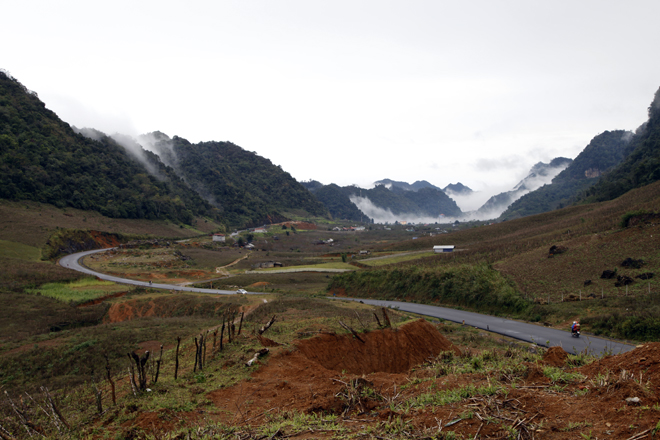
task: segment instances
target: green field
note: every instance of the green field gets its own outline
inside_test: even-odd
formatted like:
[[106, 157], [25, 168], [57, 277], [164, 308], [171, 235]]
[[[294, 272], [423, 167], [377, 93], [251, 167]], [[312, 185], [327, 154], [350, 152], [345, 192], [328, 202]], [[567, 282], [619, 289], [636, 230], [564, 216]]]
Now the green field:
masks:
[[38, 261], [41, 257], [41, 251], [39, 248], [11, 241], [4, 240], [0, 240], [0, 258], [8, 258], [33, 261]]
[[38, 288], [24, 290], [28, 293], [49, 297], [63, 302], [78, 303], [82, 303], [105, 296], [110, 294], [127, 290], [126, 286], [121, 285], [108, 281], [102, 281], [90, 277], [66, 283], [49, 283], [42, 285]]

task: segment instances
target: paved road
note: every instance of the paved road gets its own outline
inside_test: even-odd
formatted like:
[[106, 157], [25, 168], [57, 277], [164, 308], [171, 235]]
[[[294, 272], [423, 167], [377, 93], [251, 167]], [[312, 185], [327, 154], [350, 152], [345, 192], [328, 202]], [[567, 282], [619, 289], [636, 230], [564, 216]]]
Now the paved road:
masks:
[[[464, 321], [466, 325], [544, 346], [560, 346], [569, 353], [578, 353], [586, 349], [593, 354], [611, 353], [616, 354], [632, 350], [634, 346], [617, 341], [613, 341], [591, 336], [584, 335], [579, 338], [573, 338], [569, 332], [492, 316], [447, 308], [405, 302], [348, 298], [333, 298], [337, 299], [359, 301], [376, 306], [397, 308], [403, 311], [439, 318], [460, 323]], [[88, 255], [109, 250], [110, 249], [99, 249], [65, 256], [59, 260], [59, 264], [64, 267], [92, 275], [108, 281], [125, 284], [162, 289], [228, 295], [236, 294], [235, 291], [196, 288], [184, 286], [137, 281], [113, 276], [94, 271], [80, 264], [78, 260]], [[248, 294], [261, 294], [258, 292], [248, 292]]]
[[561, 346], [565, 351], [575, 354], [587, 349], [588, 352], [596, 354], [611, 353], [616, 354], [632, 350], [635, 346], [618, 341], [614, 341], [596, 337], [583, 335], [579, 338], [572, 337], [569, 331], [564, 331], [537, 325], [520, 322], [503, 318], [447, 308], [406, 302], [334, 297], [334, 299], [340, 299], [357, 301], [376, 306], [397, 308], [403, 311], [439, 318], [459, 323], [463, 322], [467, 325], [506, 336], [548, 347], [553, 346]]
[[197, 288], [177, 285], [156, 283], [151, 284], [148, 282], [132, 280], [118, 277], [94, 271], [80, 264], [79, 261], [85, 256], [100, 252], [107, 251], [111, 249], [100, 249], [68, 255], [59, 260], [59, 264], [64, 267], [95, 276], [101, 279], [118, 283], [154, 288], [171, 290], [195, 292], [216, 294], [229, 295], [237, 294], [235, 291]]

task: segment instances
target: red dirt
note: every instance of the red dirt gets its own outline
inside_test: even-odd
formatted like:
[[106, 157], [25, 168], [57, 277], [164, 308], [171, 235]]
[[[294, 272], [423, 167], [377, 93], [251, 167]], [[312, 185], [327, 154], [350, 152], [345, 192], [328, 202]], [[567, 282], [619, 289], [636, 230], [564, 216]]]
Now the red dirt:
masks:
[[421, 319], [397, 329], [388, 329], [361, 334], [362, 342], [350, 335], [323, 334], [312, 339], [303, 340], [296, 343], [297, 349], [308, 358], [331, 370], [347, 372], [358, 375], [377, 372], [398, 373], [405, 373], [412, 367], [438, 355], [441, 351], [453, 351], [460, 355], [459, 351], [427, 321]]
[[137, 300], [131, 300], [125, 302], [112, 304], [104, 319], [104, 323], [116, 323], [143, 317], [156, 316], [156, 305], [154, 301], [150, 301], [147, 303], [140, 304]]
[[315, 224], [306, 222], [298, 221], [290, 221], [292, 222], [288, 222], [280, 223], [290, 228], [292, 226], [296, 228], [296, 229], [307, 230], [315, 230], [319, 227]]
[[543, 357], [543, 362], [548, 365], [556, 367], [560, 367], [564, 366], [568, 357], [568, 353], [558, 346], [549, 348]]
[[[430, 324], [424, 320], [419, 320], [395, 330], [387, 329], [359, 335], [365, 340], [364, 344], [350, 335], [332, 335], [326, 334], [294, 343], [299, 350], [293, 352], [283, 351], [267, 360], [267, 364], [252, 374], [251, 380], [232, 387], [211, 392], [207, 396], [217, 406], [227, 411], [223, 417], [226, 422], [239, 422], [242, 418], [253, 419], [259, 424], [264, 411], [275, 408], [279, 411], [296, 410], [306, 413], [320, 412], [341, 413], [345, 405], [337, 395], [357, 370], [374, 388], [390, 394], [396, 387], [406, 383], [404, 372], [445, 350], [461, 353]], [[361, 361], [369, 367], [360, 367]]]
[[266, 286], [271, 284], [271, 283], [261, 281], [263, 282], [258, 282], [251, 284], [248, 286], [246, 287], [252, 288], [257, 287], [261, 287]]
[[127, 292], [118, 292], [94, 299], [78, 305], [77, 307], [85, 307], [99, 304], [109, 299], [121, 297], [127, 294], [129, 292], [125, 291]]
[[614, 375], [620, 375], [623, 370], [635, 377], [639, 381], [641, 377], [642, 384], [648, 381], [652, 384], [651, 390], [657, 395], [660, 395], [660, 342], [654, 342], [640, 346], [632, 351], [615, 356], [609, 356], [584, 367], [580, 367], [577, 371], [589, 376], [593, 376], [598, 374], [602, 374], [607, 371]]
[[95, 241], [103, 248], [107, 248], [116, 247], [121, 244], [117, 237], [109, 234], [104, 233], [97, 231], [89, 231]]

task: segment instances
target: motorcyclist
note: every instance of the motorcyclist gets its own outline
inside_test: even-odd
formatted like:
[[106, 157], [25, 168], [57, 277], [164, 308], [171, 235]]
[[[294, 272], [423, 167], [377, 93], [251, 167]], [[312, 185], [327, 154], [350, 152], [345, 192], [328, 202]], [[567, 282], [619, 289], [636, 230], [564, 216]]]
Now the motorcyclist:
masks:
[[579, 322], [575, 321], [574, 321], [571, 327], [571, 331], [574, 335], [575, 334], [579, 333], [580, 329], [580, 325]]

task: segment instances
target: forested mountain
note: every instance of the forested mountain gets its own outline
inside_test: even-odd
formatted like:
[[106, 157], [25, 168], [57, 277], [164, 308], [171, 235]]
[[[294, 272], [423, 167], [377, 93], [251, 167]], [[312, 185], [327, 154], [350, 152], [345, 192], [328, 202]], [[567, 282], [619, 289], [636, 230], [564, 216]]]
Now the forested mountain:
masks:
[[622, 163], [601, 177], [599, 181], [582, 195], [581, 200], [588, 202], [611, 200], [623, 194], [632, 189], [647, 185], [660, 179], [660, 88], [656, 93], [648, 111], [649, 119], [636, 132], [625, 149], [626, 156]]
[[[409, 191], [396, 186], [393, 186], [389, 189], [383, 185], [379, 185], [372, 189], [361, 189], [354, 187], [349, 187], [345, 188], [351, 193], [351, 200], [367, 199], [377, 208], [389, 211], [396, 215], [403, 217], [425, 217], [437, 218], [442, 215], [449, 217], [454, 217], [462, 215], [462, 212], [455, 202], [450, 198], [441, 190], [428, 187], [422, 188], [416, 191]], [[371, 215], [369, 211], [366, 211], [367, 215]]]
[[125, 218], [168, 219], [191, 224], [195, 216], [208, 216], [232, 226], [240, 227], [285, 220], [287, 214], [326, 216], [328, 211], [311, 193], [288, 174], [268, 160], [228, 142], [205, 142], [194, 144], [176, 136], [172, 139], [160, 132], [149, 133], [136, 140], [119, 134], [108, 136], [94, 129], [75, 129], [62, 121], [39, 100], [36, 94], [28, 90], [14, 78], [0, 71], [0, 198], [16, 200], [32, 200], [62, 207], [69, 206], [85, 210], [94, 210], [111, 217]]
[[35, 93], [31, 92], [18, 81], [0, 70], [0, 198], [15, 200], [31, 200], [55, 205], [97, 211], [109, 217], [124, 218], [169, 219], [190, 224], [195, 216], [205, 215], [219, 220], [219, 212], [192, 190], [169, 168], [163, 165], [155, 154], [145, 152], [142, 160], [151, 168], [151, 174], [140, 161], [110, 138], [101, 134], [94, 140], [77, 133], [44, 105]]
[[541, 187], [545, 184], [550, 183], [553, 178], [570, 164], [572, 160], [567, 158], [559, 157], [554, 159], [549, 163], [539, 162], [532, 167], [528, 175], [515, 186], [511, 191], [507, 191], [493, 196], [476, 211], [481, 216], [487, 216], [498, 217], [505, 209], [522, 196]]
[[384, 185], [386, 188], [391, 189], [396, 188], [408, 191], [417, 191], [424, 188], [430, 188], [438, 190], [442, 190], [441, 189], [424, 180], [415, 182], [411, 184], [401, 181], [396, 181], [389, 179], [384, 179], [374, 183], [375, 186]]
[[443, 190], [448, 196], [457, 195], [465, 196], [469, 195], [473, 193], [472, 189], [464, 185], [460, 181], [455, 184], [448, 184]]
[[328, 216], [328, 210], [309, 191], [289, 174], [268, 160], [229, 142], [204, 142], [192, 144], [185, 139], [175, 136], [171, 139], [162, 133], [152, 133], [139, 140], [145, 143], [150, 139], [149, 148], [153, 148], [192, 188], [219, 210], [230, 225], [241, 226], [251, 226], [280, 221], [288, 219], [287, 214], [293, 213], [303, 216]]
[[623, 160], [627, 144], [631, 141], [632, 132], [621, 130], [607, 131], [594, 137], [591, 141], [569, 166], [553, 178], [551, 183], [542, 187], [523, 196], [511, 204], [507, 210], [499, 217], [503, 220], [510, 219], [550, 211], [573, 203], [579, 195], [597, 181], [601, 175], [618, 164]]
[[[372, 220], [354, 204], [350, 199], [352, 192], [348, 187], [342, 188], [335, 184], [324, 185], [319, 186], [313, 185], [314, 188], [313, 193], [319, 201], [325, 205], [334, 219], [341, 219], [365, 222]], [[308, 182], [305, 186], [310, 187]]]

